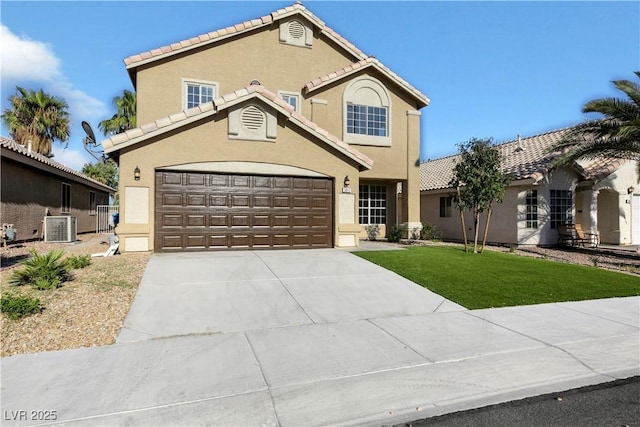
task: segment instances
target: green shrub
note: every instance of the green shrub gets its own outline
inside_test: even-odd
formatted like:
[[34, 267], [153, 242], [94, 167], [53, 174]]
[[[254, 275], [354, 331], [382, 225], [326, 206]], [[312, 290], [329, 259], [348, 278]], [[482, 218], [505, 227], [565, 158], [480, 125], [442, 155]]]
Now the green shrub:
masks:
[[81, 255], [79, 256], [70, 256], [67, 258], [67, 262], [70, 268], [73, 269], [81, 269], [91, 265], [92, 261], [90, 256], [88, 255]]
[[69, 264], [66, 260], [61, 259], [64, 254], [64, 251], [58, 249], [43, 254], [39, 254], [34, 250], [31, 251], [31, 257], [21, 263], [24, 267], [14, 272], [9, 281], [11, 285], [21, 286], [30, 285], [42, 290], [56, 288], [62, 286], [63, 282], [70, 279]]
[[0, 308], [3, 314], [10, 318], [15, 320], [41, 312], [43, 308], [41, 302], [38, 298], [34, 298], [26, 296], [23, 296], [12, 293], [6, 293], [0, 297]]
[[364, 227], [368, 237], [368, 240], [373, 241], [377, 240], [377, 237], [379, 233], [379, 225], [377, 224], [371, 224]]
[[436, 241], [440, 240], [441, 236], [441, 232], [437, 228], [436, 226], [425, 221], [422, 225], [422, 229], [420, 234], [421, 240], [429, 240]]
[[403, 237], [407, 231], [407, 225], [405, 224], [396, 224], [391, 227], [391, 228], [388, 235], [388, 241], [391, 242], [396, 243], [400, 242]]

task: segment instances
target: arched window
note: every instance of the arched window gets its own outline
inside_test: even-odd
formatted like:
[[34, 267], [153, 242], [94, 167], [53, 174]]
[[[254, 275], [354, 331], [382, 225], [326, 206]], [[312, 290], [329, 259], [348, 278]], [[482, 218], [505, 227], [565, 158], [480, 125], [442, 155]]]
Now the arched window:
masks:
[[390, 129], [390, 112], [391, 104], [388, 92], [378, 80], [367, 76], [354, 81], [346, 87], [344, 94], [344, 115], [343, 140], [349, 143], [365, 145], [391, 146]]

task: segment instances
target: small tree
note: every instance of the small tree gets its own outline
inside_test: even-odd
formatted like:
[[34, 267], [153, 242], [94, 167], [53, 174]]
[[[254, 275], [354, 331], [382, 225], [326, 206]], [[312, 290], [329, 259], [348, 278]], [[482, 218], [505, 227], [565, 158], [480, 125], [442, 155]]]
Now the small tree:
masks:
[[487, 212], [481, 252], [484, 250], [492, 211], [493, 202], [502, 202], [506, 188], [510, 181], [510, 176], [501, 172], [501, 157], [499, 152], [493, 144], [492, 138], [486, 139], [471, 138], [469, 141], [459, 144], [460, 159], [454, 167], [454, 176], [448, 185], [458, 190], [453, 196], [460, 212], [466, 251], [468, 251], [466, 232], [463, 216], [463, 210], [471, 210], [473, 214], [474, 230], [474, 253], [478, 253], [478, 228], [481, 212]]

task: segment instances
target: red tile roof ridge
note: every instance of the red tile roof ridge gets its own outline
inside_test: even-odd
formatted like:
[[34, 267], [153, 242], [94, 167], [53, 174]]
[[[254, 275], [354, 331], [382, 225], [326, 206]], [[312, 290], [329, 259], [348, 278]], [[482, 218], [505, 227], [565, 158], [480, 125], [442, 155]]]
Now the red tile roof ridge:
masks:
[[356, 58], [366, 58], [366, 55], [358, 48], [336, 32], [330, 28], [322, 21], [300, 3], [296, 3], [292, 5], [275, 11], [259, 18], [249, 20], [221, 29], [216, 30], [167, 45], [144, 52], [132, 55], [123, 60], [127, 69], [133, 68], [144, 63], [153, 61], [162, 57], [169, 56], [190, 49], [207, 44], [238, 34], [253, 30], [254, 29], [266, 26], [273, 22], [296, 14], [300, 14], [320, 29], [320, 32], [326, 35]]

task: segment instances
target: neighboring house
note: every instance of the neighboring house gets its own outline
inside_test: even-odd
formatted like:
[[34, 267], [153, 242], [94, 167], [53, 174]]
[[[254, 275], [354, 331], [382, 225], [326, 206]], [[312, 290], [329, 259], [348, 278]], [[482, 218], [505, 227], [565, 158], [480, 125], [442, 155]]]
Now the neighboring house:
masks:
[[[553, 157], [547, 150], [571, 128], [567, 128], [509, 142], [496, 146], [503, 157], [502, 170], [513, 175], [502, 204], [495, 204], [487, 240], [493, 243], [515, 245], [553, 245], [558, 243], [557, 225], [569, 222], [582, 225], [583, 231], [599, 235], [600, 243], [621, 245], [630, 244], [640, 244], [640, 186], [638, 180], [636, 162], [617, 159], [582, 162], [549, 172], [548, 166]], [[448, 187], [458, 155], [425, 162], [420, 166], [421, 184], [421, 219], [432, 224], [441, 231], [444, 239], [453, 240], [463, 240], [459, 212], [452, 200], [453, 189]], [[472, 231], [471, 213], [465, 213], [467, 230]], [[484, 218], [483, 214], [481, 234], [484, 229]]]
[[[382, 233], [394, 223], [407, 223], [412, 227], [420, 225], [419, 165], [420, 109], [430, 103], [428, 98], [373, 57], [367, 56], [298, 3], [268, 15], [129, 57], [124, 61], [136, 91], [138, 128], [114, 136], [102, 142], [105, 152], [120, 163], [120, 221], [117, 231], [123, 251], [168, 251], [248, 248], [356, 247], [366, 224], [379, 224]], [[399, 204], [396, 200], [398, 184], [403, 188]]]
[[12, 224], [16, 232], [16, 240], [21, 241], [42, 238], [44, 217], [48, 215], [77, 217], [77, 233], [96, 232], [96, 205], [109, 204], [109, 197], [115, 190], [107, 186], [30, 149], [30, 147], [21, 145], [8, 138], [0, 137], [1, 181], [0, 206], [0, 220], [2, 224]]

